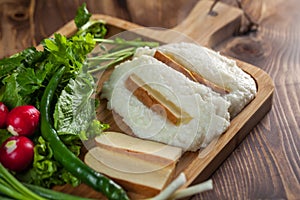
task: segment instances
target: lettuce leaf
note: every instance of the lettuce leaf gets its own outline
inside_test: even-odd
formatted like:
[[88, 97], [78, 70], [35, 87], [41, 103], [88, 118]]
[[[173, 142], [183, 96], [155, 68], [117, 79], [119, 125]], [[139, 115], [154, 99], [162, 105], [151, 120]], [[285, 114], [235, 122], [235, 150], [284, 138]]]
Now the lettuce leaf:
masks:
[[87, 73], [82, 72], [75, 79], [71, 79], [66, 87], [65, 87], [57, 101], [54, 113], [54, 127], [57, 131], [59, 135], [68, 134], [79, 134], [83, 131], [87, 130], [91, 121], [95, 116], [95, 104], [92, 98], [91, 98], [94, 92], [94, 88], [95, 86], [93, 78]]
[[[47, 142], [40, 136], [35, 142], [34, 153], [34, 161], [32, 167], [28, 170], [26, 172], [17, 174], [18, 179], [25, 182], [44, 187], [49, 188], [55, 185], [69, 184], [75, 187], [80, 184], [80, 180], [67, 171], [55, 160], [53, 155], [53, 151], [50, 147], [49, 143]], [[79, 137], [66, 140], [69, 143], [66, 145], [72, 146], [71, 150], [75, 150], [73, 153], [78, 156], [80, 152], [81, 144], [78, 138]]]

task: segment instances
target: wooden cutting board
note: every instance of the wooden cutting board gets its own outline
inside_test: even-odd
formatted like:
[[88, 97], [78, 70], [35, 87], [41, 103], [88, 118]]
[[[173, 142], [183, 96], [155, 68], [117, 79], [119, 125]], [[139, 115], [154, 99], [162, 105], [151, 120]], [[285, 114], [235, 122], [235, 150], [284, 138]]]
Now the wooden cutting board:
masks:
[[[254, 100], [249, 103], [231, 122], [229, 129], [220, 137], [205, 149], [194, 153], [188, 152], [183, 155], [176, 168], [176, 176], [183, 171], [187, 178], [187, 182], [183, 188], [195, 183], [201, 182], [209, 178], [212, 174], [238, 145], [251, 130], [266, 114], [271, 109], [274, 86], [270, 77], [261, 69], [252, 65], [237, 60], [238, 66], [248, 73], [255, 79], [258, 89], [257, 95]], [[105, 20], [109, 30], [107, 35], [112, 36], [121, 32], [129, 30], [134, 33], [163, 43], [176, 42], [188, 39], [204, 46], [211, 47], [228, 38], [239, 28], [241, 21], [242, 11], [236, 8], [220, 3], [219, 2], [213, 10], [218, 13], [216, 16], [207, 15], [213, 1], [201, 0], [194, 8], [188, 17], [182, 23], [170, 30], [146, 28], [123, 20], [104, 15], [93, 15], [93, 18]], [[84, 184], [74, 188], [68, 185], [54, 187], [54, 189], [60, 191], [86, 197], [100, 198], [104, 198], [101, 194], [91, 189]], [[111, 124], [111, 129], [121, 130], [115, 124], [112, 114], [106, 108], [104, 103], [101, 109], [99, 118], [105, 122]], [[69, 36], [76, 32], [75, 23], [71, 21], [56, 32]], [[131, 198], [138, 199], [144, 198], [143, 193], [127, 191]], [[183, 39], [174, 36], [179, 32], [185, 35]]]

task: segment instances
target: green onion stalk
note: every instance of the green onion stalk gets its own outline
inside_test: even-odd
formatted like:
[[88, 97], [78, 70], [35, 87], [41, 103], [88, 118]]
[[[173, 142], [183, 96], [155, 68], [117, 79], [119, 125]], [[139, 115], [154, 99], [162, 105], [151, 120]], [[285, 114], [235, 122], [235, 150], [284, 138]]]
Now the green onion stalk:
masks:
[[[143, 41], [139, 38], [138, 38], [134, 40], [125, 40], [121, 38], [110, 39], [106, 39], [96, 38], [94, 40], [101, 45], [100, 48], [105, 50], [105, 53], [102, 54], [94, 57], [91, 57], [87, 58], [87, 62], [89, 71], [90, 73], [94, 73], [105, 70], [117, 64], [126, 60], [133, 56], [137, 48], [146, 46], [151, 48], [156, 47], [160, 44], [156, 42]], [[106, 50], [105, 44], [112, 45], [112, 46], [117, 45], [108, 50]]]

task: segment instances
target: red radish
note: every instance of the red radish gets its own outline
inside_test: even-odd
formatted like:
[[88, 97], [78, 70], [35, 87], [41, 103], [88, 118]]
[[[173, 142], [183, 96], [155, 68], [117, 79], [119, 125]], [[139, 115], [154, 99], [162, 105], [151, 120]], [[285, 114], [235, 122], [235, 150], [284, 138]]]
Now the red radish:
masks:
[[0, 128], [5, 128], [6, 126], [6, 122], [7, 116], [9, 112], [9, 111], [5, 104], [1, 102], [0, 103]]
[[37, 128], [39, 123], [40, 112], [33, 106], [31, 105], [26, 105], [22, 106], [19, 106], [12, 109], [8, 114], [6, 122], [8, 131], [10, 132], [14, 135], [21, 135], [28, 136], [32, 135]]
[[1, 145], [0, 150], [0, 161], [3, 165], [5, 167], [10, 170], [18, 172], [22, 171], [28, 168], [31, 163], [32, 163], [34, 155], [34, 145], [32, 141], [26, 137], [24, 136], [13, 136], [9, 138]]

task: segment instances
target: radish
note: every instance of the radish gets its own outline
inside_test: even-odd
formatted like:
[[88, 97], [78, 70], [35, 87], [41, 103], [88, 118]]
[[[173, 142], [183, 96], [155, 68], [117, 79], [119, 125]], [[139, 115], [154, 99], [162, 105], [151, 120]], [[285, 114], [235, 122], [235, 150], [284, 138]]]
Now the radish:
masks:
[[7, 116], [9, 112], [9, 111], [5, 104], [1, 102], [0, 103], [0, 128], [5, 128], [6, 126], [6, 122]]
[[19, 106], [12, 109], [9, 113], [6, 120], [7, 130], [13, 134], [14, 135], [20, 135], [29, 136], [33, 134], [37, 128], [39, 123], [40, 113], [34, 106], [30, 105], [22, 105], [24, 106]]
[[26, 137], [24, 136], [11, 136], [11, 137], [4, 141], [0, 148], [0, 161], [7, 169], [18, 172], [22, 171], [28, 168], [31, 164], [33, 160], [34, 154], [34, 145], [32, 141]]

